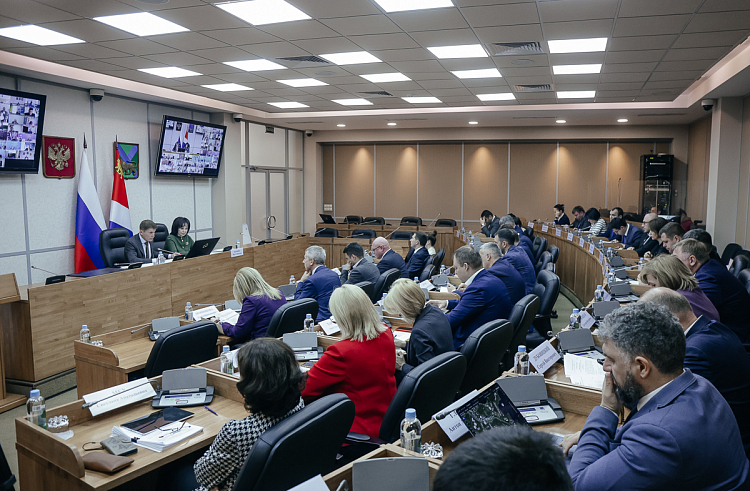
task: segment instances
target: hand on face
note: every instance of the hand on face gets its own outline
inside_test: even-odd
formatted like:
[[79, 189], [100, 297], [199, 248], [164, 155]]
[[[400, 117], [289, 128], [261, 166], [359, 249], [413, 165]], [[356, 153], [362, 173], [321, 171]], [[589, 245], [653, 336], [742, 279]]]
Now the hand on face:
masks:
[[621, 403], [616, 393], [616, 387], [610, 371], [605, 376], [602, 388], [602, 393], [601, 406], [611, 410], [617, 414], [620, 414]]

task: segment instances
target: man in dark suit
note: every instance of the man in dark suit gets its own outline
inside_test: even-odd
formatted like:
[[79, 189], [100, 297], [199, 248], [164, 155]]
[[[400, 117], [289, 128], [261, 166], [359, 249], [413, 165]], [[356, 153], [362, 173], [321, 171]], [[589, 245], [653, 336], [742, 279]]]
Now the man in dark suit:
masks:
[[139, 230], [139, 234], [132, 236], [126, 241], [124, 249], [126, 261], [130, 263], [140, 262], [143, 263], [151, 263], [153, 258], [157, 257], [158, 253], [153, 244], [156, 228], [155, 222], [148, 220], [144, 220], [140, 223]]
[[620, 207], [615, 207], [610, 210], [609, 218], [610, 219], [607, 230], [606, 237], [610, 240], [615, 240], [617, 239], [616, 235], [612, 229], [612, 221], [616, 218], [624, 218], [624, 210]]
[[616, 218], [611, 223], [612, 229], [618, 240], [627, 248], [633, 247], [634, 248], [640, 245], [643, 241], [644, 237], [644, 233], [641, 229], [630, 224], [623, 218]]
[[[640, 302], [621, 307], [605, 317], [599, 328], [599, 337], [605, 357], [603, 368], [605, 372], [601, 404], [592, 410], [580, 434], [567, 437], [563, 444], [564, 450], [577, 441], [578, 446], [570, 461], [569, 472], [577, 491], [690, 489], [695, 490], [747, 490], [750, 469], [734, 414], [718, 390], [705, 379], [682, 367], [687, 343], [682, 328], [666, 307], [649, 302]], [[619, 413], [623, 406], [631, 408], [631, 412], [622, 426], [618, 427]]]
[[698, 282], [701, 289], [717, 309], [722, 323], [734, 331], [742, 342], [748, 342], [750, 338], [750, 296], [742, 283], [719, 262], [711, 259], [705, 245], [695, 239], [686, 239], [677, 243], [672, 252], [691, 270]]
[[662, 244], [670, 253], [673, 253], [676, 245], [682, 240], [684, 233], [684, 229], [677, 223], [673, 222], [669, 222], [661, 228], [659, 232]]
[[447, 316], [453, 331], [455, 350], [459, 349], [474, 330], [491, 321], [501, 319], [507, 319], [513, 306], [510, 300], [508, 290], [500, 279], [482, 268], [482, 262], [479, 253], [474, 250], [472, 246], [466, 245], [455, 251], [453, 258], [453, 266], [459, 279], [467, 286], [463, 292], [455, 292], [460, 295], [460, 300], [430, 300], [430, 304], [450, 310]]
[[639, 244], [632, 248], [637, 252], [639, 256], [643, 257], [646, 252], [650, 252], [658, 247], [658, 241], [657, 241], [650, 237], [648, 224], [655, 219], [659, 217], [655, 214], [649, 213], [644, 216], [643, 221], [642, 228], [644, 235]]
[[697, 229], [692, 229], [685, 232], [682, 238], [684, 239], [693, 238], [697, 240], [705, 245], [709, 251], [710, 258], [721, 262], [721, 258], [718, 254], [716, 247], [712, 243], [712, 239], [711, 235], [706, 231], [701, 229], [695, 228]]
[[572, 227], [581, 230], [588, 230], [591, 226], [586, 216], [585, 211], [583, 207], [578, 205], [571, 210], [575, 218]]
[[495, 234], [495, 243], [500, 249], [503, 255], [500, 261], [503, 261], [515, 268], [523, 279], [525, 287], [525, 295], [533, 293], [534, 287], [536, 283], [536, 273], [533, 264], [523, 250], [518, 246], [514, 245], [517, 239], [518, 234], [512, 228], [502, 228]]
[[553, 206], [554, 217], [555, 215], [554, 224], [563, 226], [566, 225], [570, 225], [569, 217], [565, 214], [564, 209], [564, 204], [557, 204]]
[[324, 249], [319, 246], [311, 246], [306, 249], [303, 260], [303, 264], [305, 268], [305, 272], [297, 284], [297, 288], [293, 299], [310, 298], [314, 299], [318, 302], [319, 308], [316, 320], [319, 322], [330, 318], [331, 314], [328, 307], [331, 295], [336, 288], [340, 286], [340, 280], [337, 274], [326, 267], [325, 264], [326, 254]]
[[378, 271], [382, 274], [391, 269], [398, 269], [400, 272], [400, 278], [406, 278], [407, 276], [406, 265], [404, 259], [397, 253], [391, 249], [387, 240], [383, 237], [378, 237], [372, 241], [372, 252], [379, 261], [377, 265]]
[[525, 296], [525, 292], [526, 286], [523, 279], [518, 271], [509, 262], [501, 260], [502, 256], [502, 252], [496, 243], [484, 243], [481, 247], [479, 252], [481, 257], [483, 268], [499, 278], [505, 285], [508, 290], [511, 303], [515, 305], [519, 300]]
[[480, 222], [482, 226], [481, 232], [487, 237], [493, 237], [496, 232], [500, 227], [500, 219], [492, 214], [489, 210], [484, 210], [481, 214], [480, 218]]
[[420, 276], [423, 270], [430, 258], [428, 250], [425, 246], [427, 242], [427, 235], [423, 232], [415, 232], [411, 238], [410, 244], [414, 251], [406, 264], [407, 278], [412, 279]]
[[714, 385], [728, 403], [736, 418], [746, 455], [750, 454], [750, 360], [745, 349], [737, 336], [728, 328], [719, 322], [713, 321], [703, 316], [697, 317], [694, 313], [688, 300], [679, 292], [662, 287], [651, 289], [643, 294], [638, 302], [651, 302], [666, 306], [679, 321], [686, 335], [686, 351], [684, 367], [705, 378]]
[[500, 220], [501, 228], [509, 228], [517, 232], [516, 243], [527, 255], [532, 264], [536, 263], [533, 251], [533, 243], [530, 238], [526, 235], [520, 227], [516, 225], [516, 218], [511, 214], [503, 216]]
[[344, 266], [340, 278], [342, 284], [354, 284], [365, 281], [369, 281], [374, 285], [380, 277], [380, 273], [376, 265], [364, 259], [364, 250], [362, 246], [356, 242], [352, 242], [345, 247], [343, 251], [347, 259], [347, 263]]

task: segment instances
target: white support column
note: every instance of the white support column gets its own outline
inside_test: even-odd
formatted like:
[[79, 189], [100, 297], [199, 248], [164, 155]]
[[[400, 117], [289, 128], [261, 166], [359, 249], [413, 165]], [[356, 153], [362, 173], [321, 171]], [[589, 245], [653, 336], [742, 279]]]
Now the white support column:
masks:
[[243, 223], [246, 223], [246, 202], [245, 177], [245, 155], [244, 122], [235, 122], [229, 113], [212, 113], [211, 122], [227, 126], [227, 131], [220, 170], [218, 178], [212, 179], [213, 235], [219, 237], [222, 244], [232, 245], [239, 239]]

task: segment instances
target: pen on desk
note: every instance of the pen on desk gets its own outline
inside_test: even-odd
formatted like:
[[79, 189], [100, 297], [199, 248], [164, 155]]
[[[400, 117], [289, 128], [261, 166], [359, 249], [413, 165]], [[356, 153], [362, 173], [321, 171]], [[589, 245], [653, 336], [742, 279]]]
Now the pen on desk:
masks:
[[204, 405], [204, 408], [210, 412], [217, 416], [219, 416], [218, 414], [207, 406]]

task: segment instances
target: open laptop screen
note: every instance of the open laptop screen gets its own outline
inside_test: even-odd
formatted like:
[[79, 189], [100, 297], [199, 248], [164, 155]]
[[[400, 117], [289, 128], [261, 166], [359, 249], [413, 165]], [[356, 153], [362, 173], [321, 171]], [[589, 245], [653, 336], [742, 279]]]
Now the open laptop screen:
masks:
[[473, 436], [496, 427], [521, 425], [525, 426], [529, 425], [507, 395], [497, 383], [496, 383], [456, 411], [458, 415]]

